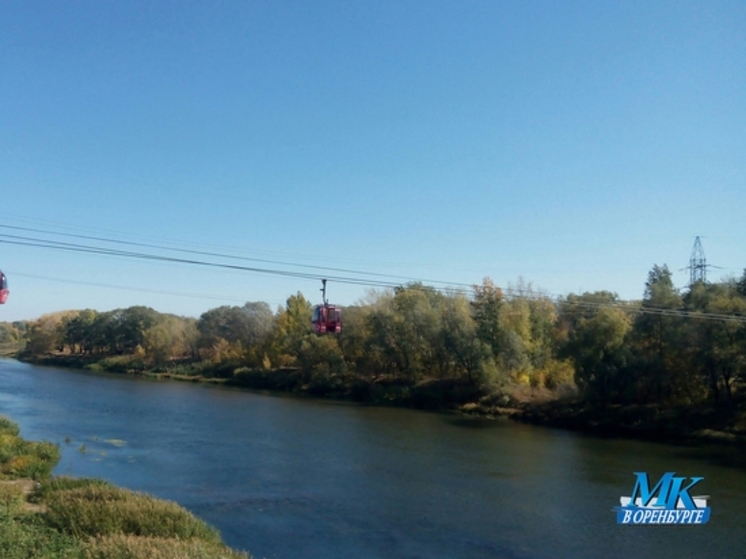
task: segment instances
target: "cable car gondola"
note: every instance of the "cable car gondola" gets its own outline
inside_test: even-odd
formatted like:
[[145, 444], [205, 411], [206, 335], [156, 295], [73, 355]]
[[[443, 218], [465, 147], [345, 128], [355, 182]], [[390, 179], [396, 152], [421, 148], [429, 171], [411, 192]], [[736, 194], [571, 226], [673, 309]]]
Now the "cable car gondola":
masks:
[[326, 279], [322, 279], [322, 295], [323, 305], [318, 305], [313, 308], [312, 323], [314, 332], [321, 334], [325, 333], [340, 334], [342, 325], [341, 320], [341, 309], [333, 305], [329, 304], [326, 298]]
[[7, 301], [9, 294], [7, 278], [4, 273], [0, 270], [0, 304], [4, 304]]

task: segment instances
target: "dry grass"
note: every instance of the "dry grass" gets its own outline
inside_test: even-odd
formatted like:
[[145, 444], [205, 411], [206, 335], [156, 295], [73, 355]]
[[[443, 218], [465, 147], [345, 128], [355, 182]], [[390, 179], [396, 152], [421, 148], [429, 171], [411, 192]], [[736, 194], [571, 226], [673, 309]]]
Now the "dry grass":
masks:
[[90, 540], [82, 546], [84, 559], [250, 559], [249, 554], [233, 551], [221, 544], [212, 543], [197, 539], [181, 540], [169, 538], [145, 537], [139, 537], [128, 535], [116, 534], [101, 537]]
[[175, 503], [154, 498], [148, 495], [113, 487], [97, 486], [90, 486], [53, 492], [47, 499], [47, 516], [51, 524], [62, 531], [80, 538], [116, 534], [186, 539], [195, 538], [214, 543], [220, 543], [220, 538], [218, 532]]

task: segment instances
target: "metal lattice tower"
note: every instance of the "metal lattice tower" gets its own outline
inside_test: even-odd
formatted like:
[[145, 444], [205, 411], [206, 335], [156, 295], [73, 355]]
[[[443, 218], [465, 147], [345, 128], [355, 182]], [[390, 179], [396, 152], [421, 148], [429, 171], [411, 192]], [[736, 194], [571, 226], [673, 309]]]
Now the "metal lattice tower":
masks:
[[697, 235], [690, 259], [690, 263], [688, 268], [690, 271], [690, 287], [699, 282], [706, 283], [706, 273], [707, 265], [705, 255], [700, 241], [700, 237]]

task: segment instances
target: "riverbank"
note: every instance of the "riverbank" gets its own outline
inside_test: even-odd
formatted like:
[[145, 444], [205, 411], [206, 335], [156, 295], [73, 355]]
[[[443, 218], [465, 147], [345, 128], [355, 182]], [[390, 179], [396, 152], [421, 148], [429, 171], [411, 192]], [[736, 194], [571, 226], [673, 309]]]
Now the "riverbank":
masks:
[[98, 356], [59, 354], [40, 356], [18, 355], [14, 357], [24, 362], [42, 366], [84, 369], [92, 371], [118, 373], [157, 379], [218, 384], [255, 390], [267, 390], [330, 399], [345, 400], [374, 405], [385, 405], [437, 411], [457, 411], [463, 409], [479, 409], [478, 413], [485, 415], [501, 415], [514, 411], [507, 410], [510, 399], [507, 395], [491, 393], [463, 379], [426, 379], [415, 382], [393, 376], [381, 375], [371, 378], [352, 374], [340, 375], [309, 373], [298, 367], [281, 367], [273, 369], [258, 369], [226, 365], [212, 366], [201, 363], [182, 365], [168, 369], [148, 369], [128, 358], [102, 358]]
[[221, 559], [250, 559], [248, 554], [232, 550], [223, 544], [218, 532], [177, 504], [140, 493], [118, 488], [102, 480], [49, 476], [59, 459], [59, 449], [51, 443], [26, 441], [20, 437], [18, 425], [0, 415], [0, 556], [4, 559], [50, 559], [54, 558], [87, 559], [203, 559], [207, 557]]
[[710, 405], [665, 407], [657, 405], [626, 405], [592, 406], [578, 402], [546, 402], [525, 406], [513, 417], [525, 423], [588, 433], [605, 437], [627, 438], [669, 443], [720, 443], [746, 446], [746, 412], [725, 406], [717, 407]]
[[127, 368], [125, 361], [114, 361], [103, 367], [100, 357], [58, 354], [43, 356], [22, 356], [23, 361], [43, 366], [53, 366], [122, 373], [156, 379], [219, 384], [250, 389], [307, 395], [311, 397], [352, 401], [363, 404], [402, 407], [459, 414], [490, 419], [505, 416], [517, 421], [547, 427], [564, 429], [612, 438], [625, 438], [670, 443], [713, 443], [746, 446], [746, 412], [735, 407], [691, 406], [627, 405], [592, 406], [566, 394], [561, 396], [545, 390], [539, 393], [525, 387], [490, 393], [464, 381], [431, 379], [413, 383], [382, 375], [371, 379], [349, 375], [343, 378], [307, 374], [297, 367], [284, 367], [276, 369], [224, 368], [209, 369], [201, 365], [194, 374], [169, 371], [157, 371]]

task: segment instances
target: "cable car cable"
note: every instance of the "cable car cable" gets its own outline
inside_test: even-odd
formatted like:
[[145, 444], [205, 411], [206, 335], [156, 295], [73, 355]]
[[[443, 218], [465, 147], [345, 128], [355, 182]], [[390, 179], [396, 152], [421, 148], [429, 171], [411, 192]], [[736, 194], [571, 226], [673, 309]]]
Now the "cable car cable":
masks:
[[[103, 237], [57, 232], [25, 227], [0, 224], [0, 228], [2, 228], [75, 238], [147, 248], [151, 248], [204, 256], [210, 256], [231, 259], [282, 265], [363, 275], [411, 281], [416, 281], [463, 287], [469, 287], [468, 283], [454, 282], [404, 276], [374, 272], [365, 272], [351, 269], [296, 263], [219, 253], [189, 249], [185, 249], [152, 244], [112, 239]], [[61, 242], [51, 240], [49, 242]]]
[[[118, 250], [102, 247], [96, 247], [58, 241], [13, 235], [0, 234], [0, 243], [68, 251], [147, 260], [170, 262], [267, 274], [304, 279], [330, 279], [339, 283], [372, 287], [393, 288], [402, 286], [399, 282], [367, 281], [361, 278], [352, 278], [341, 276], [324, 276], [300, 272], [243, 266], [135, 252]], [[545, 296], [558, 305], [574, 305], [596, 308], [608, 307], [621, 309], [628, 312], [724, 321], [746, 322], [746, 317], [739, 315], [730, 315], [719, 313], [708, 313], [640, 306], [632, 307], [623, 302], [616, 303], [581, 301], [568, 301], [559, 296], [537, 293], [534, 299]], [[454, 292], [467, 293], [466, 290], [449, 288]], [[523, 291], [509, 288], [505, 292]]]

